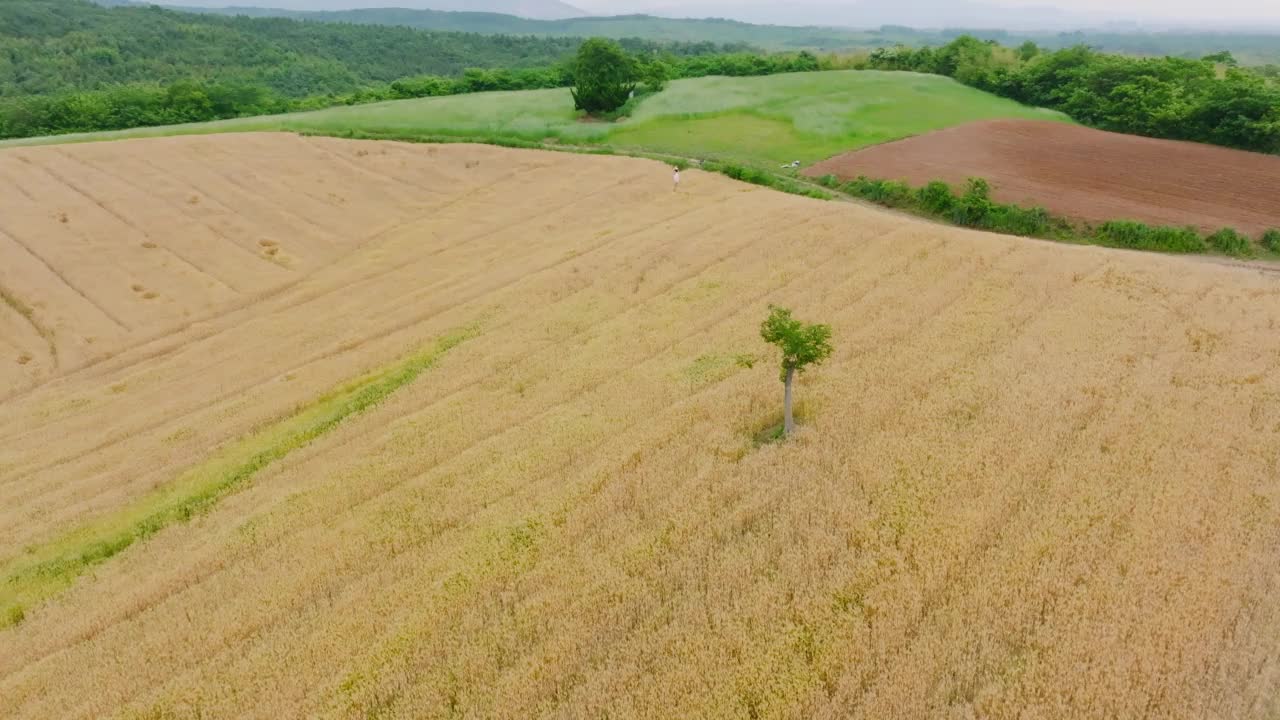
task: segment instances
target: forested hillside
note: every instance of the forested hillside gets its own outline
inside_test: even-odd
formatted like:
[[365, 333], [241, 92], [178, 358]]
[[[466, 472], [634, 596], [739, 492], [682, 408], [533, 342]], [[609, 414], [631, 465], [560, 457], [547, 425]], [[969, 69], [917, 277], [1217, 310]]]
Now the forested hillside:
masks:
[[[0, 138], [172, 124], [285, 112], [403, 97], [567, 86], [566, 62], [582, 42], [581, 38], [540, 38], [423, 31], [409, 28], [306, 22], [284, 18], [223, 17], [148, 7], [105, 7], [82, 0], [4, 0], [0, 2]], [[622, 43], [631, 54], [663, 57], [673, 63], [749, 48], [708, 43], [660, 43], [631, 39]], [[753, 55], [742, 54], [708, 66], [696, 65], [689, 72], [704, 74], [719, 70], [741, 74], [760, 74], [793, 65], [767, 62]], [[803, 68], [817, 67], [812, 57]]]
[[1280, 82], [1266, 72], [1240, 67], [1228, 52], [1194, 60], [1170, 57], [1141, 58], [1099, 53], [1081, 45], [1048, 53], [1030, 41], [1015, 49], [965, 35], [944, 47], [915, 49], [900, 47], [880, 49], [870, 55], [870, 67], [888, 70], [906, 70], [950, 76], [967, 85], [1028, 104], [1059, 110], [1081, 123], [1101, 129], [1156, 138], [1197, 141], [1267, 153], [1280, 153]]
[[[833, 28], [764, 26], [723, 19], [676, 19], [639, 15], [600, 17], [583, 17], [560, 20], [536, 20], [503, 14], [483, 12], [451, 12], [397, 8], [380, 8], [311, 12], [249, 7], [203, 8], [197, 12], [221, 15], [240, 15], [252, 17], [285, 17], [315, 21], [398, 26], [445, 31], [542, 36], [603, 37], [616, 39], [639, 38], [660, 41], [743, 43], [771, 49], [816, 49], [839, 50], [875, 47], [886, 43], [886, 34], [880, 31]], [[892, 42], [906, 42], [918, 38], [917, 32], [905, 29], [889, 33]]]
[[[195, 80], [262, 86], [289, 98], [350, 91], [415, 75], [457, 75], [469, 68], [528, 68], [554, 65], [573, 53], [582, 40], [559, 37], [538, 38], [421, 31], [409, 28], [302, 22], [279, 18], [248, 18], [186, 13], [152, 7], [104, 7], [82, 0], [5, 0], [0, 3], [0, 97], [98, 89], [122, 83], [168, 83]], [[662, 46], [677, 55], [711, 52], [722, 49], [705, 43], [697, 46]], [[629, 41], [631, 51], [656, 48], [641, 41]]]
[[[542, 20], [555, 20], [590, 16], [590, 12], [560, 0], [393, 0], [275, 0], [259, 0], [258, 4], [272, 8], [288, 10], [337, 11], [355, 7], [378, 7], [380, 2], [383, 7], [391, 6], [440, 11], [495, 13]], [[165, 0], [162, 5], [181, 10], [195, 9], [210, 5], [227, 4], [226, 0], [219, 2], [212, 0]], [[102, 4], [121, 5], [149, 5], [148, 0], [94, 0]], [[234, 5], [247, 5], [246, 0], [228, 3]], [[262, 8], [248, 8], [255, 11]]]
[[638, 38], [660, 41], [743, 43], [771, 50], [810, 50], [846, 52], [903, 44], [915, 47], [941, 46], [965, 34], [1010, 45], [1030, 40], [1042, 47], [1056, 50], [1084, 44], [1098, 51], [1145, 56], [1173, 56], [1193, 59], [1227, 50], [1246, 65], [1280, 64], [1280, 35], [1213, 32], [1125, 32], [1103, 31], [1043, 32], [961, 29], [924, 30], [892, 25], [871, 29], [758, 25], [722, 19], [677, 19], [638, 15], [606, 17], [578, 17], [561, 20], [537, 20], [489, 12], [450, 12], [396, 8], [381, 8], [318, 12], [308, 12], [252, 7], [198, 9], [205, 13], [262, 17], [286, 17], [316, 21], [399, 26], [446, 31], [547, 36]]

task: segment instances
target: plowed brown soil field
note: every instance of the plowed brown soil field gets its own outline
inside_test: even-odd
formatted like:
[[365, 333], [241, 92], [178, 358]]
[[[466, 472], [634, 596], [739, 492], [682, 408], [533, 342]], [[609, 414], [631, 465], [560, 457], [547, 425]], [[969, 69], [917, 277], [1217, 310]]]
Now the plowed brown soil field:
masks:
[[1280, 228], [1280, 157], [1191, 143], [1137, 137], [1047, 121], [995, 120], [968, 124], [848, 153], [810, 167], [805, 174], [816, 177], [832, 174], [845, 178], [861, 176], [909, 181], [914, 186], [941, 179], [959, 190], [970, 177], [980, 177], [992, 182], [995, 198], [1003, 202], [1044, 207], [1060, 215], [1093, 223], [1122, 219], [1137, 220], [1152, 224], [1197, 227], [1206, 232], [1230, 226], [1255, 236], [1269, 228]]
[[[0, 272], [15, 309], [1, 329], [6, 398], [0, 401], [0, 716], [7, 718], [1076, 718], [1275, 718], [1280, 707], [1280, 280], [1273, 274], [1185, 259], [1043, 243], [941, 227], [852, 205], [799, 198], [693, 171], [674, 194], [666, 167], [646, 161], [456, 145], [438, 147], [240, 134], [0, 152]], [[800, 382], [802, 431], [791, 443], [757, 446], [755, 439], [781, 415], [777, 362], [757, 334], [771, 302], [833, 327], [836, 355]]]

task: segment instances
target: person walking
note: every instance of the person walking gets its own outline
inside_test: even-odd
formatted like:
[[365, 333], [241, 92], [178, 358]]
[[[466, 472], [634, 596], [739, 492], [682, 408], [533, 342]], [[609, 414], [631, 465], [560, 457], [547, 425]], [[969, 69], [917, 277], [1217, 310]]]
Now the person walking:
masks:
[[681, 176], [680, 168], [676, 166], [673, 171], [673, 192], [678, 191], [680, 186]]

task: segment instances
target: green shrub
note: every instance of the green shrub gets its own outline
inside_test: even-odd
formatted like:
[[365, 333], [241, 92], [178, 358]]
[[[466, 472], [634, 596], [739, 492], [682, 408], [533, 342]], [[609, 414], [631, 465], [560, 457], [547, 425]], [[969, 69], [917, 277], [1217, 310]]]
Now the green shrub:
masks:
[[1052, 228], [1052, 218], [1044, 208], [1024, 208], [1014, 205], [995, 204], [988, 215], [985, 227], [991, 230], [1012, 234], [1026, 236], [1041, 236], [1049, 234]]
[[1262, 246], [1268, 250], [1274, 252], [1280, 252], [1280, 229], [1270, 229], [1263, 234], [1260, 241]]
[[723, 174], [735, 180], [768, 187], [774, 187], [777, 183], [777, 178], [770, 173], [754, 168], [730, 164], [716, 168]]
[[846, 185], [846, 190], [865, 199], [893, 207], [905, 207], [911, 205], [913, 194], [911, 188], [905, 183], [897, 181], [867, 179], [864, 175]]
[[1100, 244], [1116, 247], [1139, 249], [1148, 249], [1149, 238], [1151, 227], [1137, 222], [1120, 220], [1107, 222], [1097, 229], [1095, 236]]
[[839, 178], [832, 174], [827, 174], [818, 179], [818, 183], [825, 187], [834, 189], [839, 187], [840, 183]]
[[968, 182], [968, 189], [954, 204], [948, 214], [950, 220], [956, 224], [967, 227], [983, 228], [987, 227], [994, 210], [994, 205], [989, 196], [991, 187], [987, 181], [979, 178], [971, 178]]
[[1209, 236], [1207, 240], [1210, 246], [1216, 250], [1229, 255], [1243, 257], [1250, 256], [1254, 253], [1250, 239], [1231, 228], [1224, 228]]
[[1106, 222], [1096, 230], [1094, 238], [1099, 244], [1115, 247], [1181, 253], [1194, 253], [1207, 251], [1208, 247], [1204, 240], [1194, 228], [1154, 227], [1138, 222], [1121, 220]]
[[1172, 252], [1187, 253], [1198, 253], [1207, 251], [1207, 245], [1198, 231], [1192, 227], [1172, 227], [1158, 226], [1149, 228], [1151, 245], [1149, 249]]
[[940, 181], [932, 181], [917, 191], [917, 201], [924, 210], [937, 214], [948, 214], [956, 204], [957, 199], [949, 185]]

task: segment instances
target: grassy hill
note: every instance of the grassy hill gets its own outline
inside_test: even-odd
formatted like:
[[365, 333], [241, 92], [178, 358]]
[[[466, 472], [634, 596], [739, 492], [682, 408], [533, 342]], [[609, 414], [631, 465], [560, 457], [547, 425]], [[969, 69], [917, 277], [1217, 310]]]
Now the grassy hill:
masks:
[[567, 89], [490, 93], [378, 103], [286, 115], [13, 142], [9, 145], [167, 135], [264, 130], [285, 130], [328, 133], [360, 132], [465, 138], [563, 142], [650, 151], [758, 165], [800, 160], [808, 164], [843, 151], [980, 119], [1003, 118], [1066, 119], [1060, 114], [1027, 107], [969, 88], [947, 78], [903, 72], [836, 71], [749, 78], [712, 77], [673, 82], [665, 92], [645, 99], [631, 118], [621, 123], [583, 123], [577, 118]]

